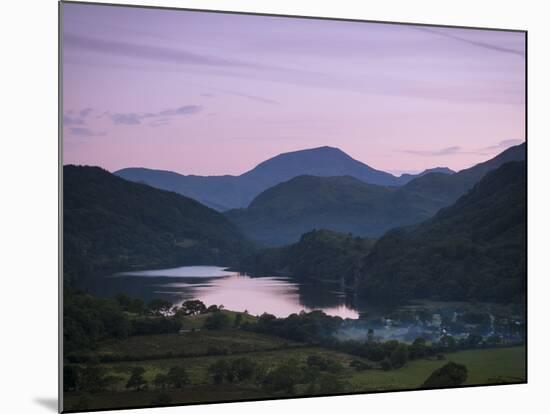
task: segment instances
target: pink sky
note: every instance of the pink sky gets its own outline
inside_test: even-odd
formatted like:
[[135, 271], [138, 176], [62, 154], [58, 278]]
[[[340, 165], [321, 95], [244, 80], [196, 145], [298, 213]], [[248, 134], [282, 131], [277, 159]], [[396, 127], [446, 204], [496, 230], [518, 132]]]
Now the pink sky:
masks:
[[278, 153], [326, 145], [337, 147], [371, 167], [399, 174], [443, 165], [458, 170], [487, 159], [524, 139], [525, 38], [524, 33], [301, 19], [74, 4], [63, 4], [63, 115], [64, 163], [98, 165], [112, 171], [126, 167], [147, 167], [201, 175], [240, 174]]

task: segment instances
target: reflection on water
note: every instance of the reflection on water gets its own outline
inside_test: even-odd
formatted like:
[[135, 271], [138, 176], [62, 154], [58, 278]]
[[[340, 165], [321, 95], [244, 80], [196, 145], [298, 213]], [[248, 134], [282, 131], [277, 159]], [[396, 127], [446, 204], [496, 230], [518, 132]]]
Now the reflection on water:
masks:
[[111, 277], [96, 279], [86, 287], [93, 293], [102, 296], [112, 296], [122, 292], [132, 296], [140, 297], [147, 301], [155, 297], [167, 299], [178, 305], [189, 299], [199, 299], [207, 305], [222, 305], [227, 309], [238, 311], [247, 311], [255, 316], [265, 312], [284, 317], [303, 310], [308, 311], [319, 309], [330, 315], [346, 318], [358, 318], [358, 313], [351, 298], [343, 292], [315, 283], [298, 282], [294, 279], [279, 277], [254, 277], [212, 266], [188, 266], [170, 269], [119, 273]]

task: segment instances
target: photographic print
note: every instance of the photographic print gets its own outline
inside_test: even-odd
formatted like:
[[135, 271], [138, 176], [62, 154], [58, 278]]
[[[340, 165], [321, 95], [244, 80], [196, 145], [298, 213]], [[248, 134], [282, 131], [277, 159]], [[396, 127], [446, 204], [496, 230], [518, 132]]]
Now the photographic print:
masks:
[[60, 6], [61, 189], [62, 203], [61, 382], [62, 408], [64, 412], [526, 383], [527, 222], [526, 218], [526, 31], [508, 30], [62, 2]]

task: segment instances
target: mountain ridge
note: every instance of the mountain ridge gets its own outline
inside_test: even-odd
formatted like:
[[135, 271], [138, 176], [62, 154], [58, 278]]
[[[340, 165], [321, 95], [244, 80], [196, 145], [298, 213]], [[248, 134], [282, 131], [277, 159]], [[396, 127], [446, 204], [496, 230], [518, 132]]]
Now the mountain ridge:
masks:
[[230, 210], [223, 213], [231, 220], [251, 239], [269, 246], [275, 246], [297, 242], [301, 234], [317, 229], [324, 229], [367, 237], [377, 237], [392, 228], [418, 223], [434, 215], [438, 210], [451, 204], [472, 187], [489, 171], [512, 159], [520, 161], [525, 159], [525, 148], [524, 144], [506, 150], [492, 159], [453, 174], [434, 172], [415, 178], [403, 186], [398, 187], [367, 184], [354, 177], [346, 176], [333, 177], [299, 176], [269, 188], [253, 199], [248, 208]]
[[[150, 169], [141, 167], [134, 167], [117, 170], [114, 174], [130, 181], [145, 183], [153, 187], [176, 192], [195, 199], [208, 206], [221, 211], [237, 208], [247, 207], [252, 200], [260, 193], [270, 187], [300, 175], [329, 176], [352, 176], [367, 183], [388, 186], [402, 186], [416, 177], [429, 173], [435, 169], [428, 169], [419, 174], [403, 174], [398, 177], [386, 172], [374, 168], [353, 158], [338, 148], [326, 146], [319, 147], [282, 153], [261, 162], [251, 169], [239, 175], [221, 175], [215, 176], [185, 175], [171, 171]], [[442, 167], [436, 167], [436, 170], [442, 172]], [[446, 169], [444, 173], [448, 173], [452, 170]]]

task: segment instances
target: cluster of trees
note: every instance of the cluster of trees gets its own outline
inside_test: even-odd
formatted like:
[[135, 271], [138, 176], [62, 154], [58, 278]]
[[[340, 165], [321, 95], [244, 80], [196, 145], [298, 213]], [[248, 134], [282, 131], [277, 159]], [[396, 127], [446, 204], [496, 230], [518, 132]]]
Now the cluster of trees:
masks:
[[[89, 364], [83, 367], [76, 364], [64, 364], [64, 381], [63, 383], [65, 391], [78, 391], [97, 392], [107, 390], [119, 385], [124, 379], [123, 377], [114, 375], [107, 374], [107, 370], [99, 364]], [[156, 376], [152, 383], [155, 388], [164, 390], [172, 388], [179, 389], [191, 384], [190, 377], [184, 367], [180, 366], [176, 366], [170, 368], [166, 374], [160, 373]], [[144, 375], [146, 371], [143, 367], [137, 366], [131, 369], [130, 376], [125, 384], [125, 388], [131, 390], [140, 391], [148, 388], [149, 384]]]
[[247, 357], [242, 357], [230, 361], [223, 359], [218, 360], [209, 366], [208, 371], [214, 384], [231, 383], [237, 383], [250, 381], [258, 376], [261, 376], [260, 367], [251, 359]]
[[180, 389], [192, 383], [190, 377], [185, 368], [181, 366], [177, 366], [175, 367], [171, 367], [166, 374], [160, 373], [155, 377], [154, 381], [154, 385], [158, 388], [166, 389], [167, 388], [175, 388]]
[[99, 342], [109, 339], [120, 340], [129, 336], [162, 334], [179, 332], [183, 325], [183, 318], [187, 316], [203, 314], [207, 315], [203, 327], [210, 330], [216, 330], [232, 327], [239, 327], [243, 322], [243, 314], [237, 314], [234, 318], [230, 318], [226, 312], [222, 312], [223, 306], [212, 305], [207, 307], [201, 300], [187, 300], [180, 306], [173, 306], [171, 302], [160, 298], [152, 299], [147, 305], [142, 299], [129, 297], [125, 294], [119, 294], [113, 299], [101, 299], [77, 290], [66, 288], [64, 292], [64, 344], [65, 358], [72, 362], [85, 362], [90, 361], [90, 357], [85, 352], [96, 348]]
[[308, 313], [303, 311], [298, 314], [292, 314], [285, 318], [277, 318], [273, 315], [265, 313], [259, 317], [257, 323], [251, 324], [244, 324], [243, 328], [257, 332], [270, 334], [301, 342], [313, 343], [317, 343], [331, 337], [340, 327], [343, 321], [343, 318], [330, 316], [321, 311], [313, 311]]
[[[419, 338], [416, 342], [411, 345], [394, 340], [382, 342], [368, 341], [356, 341], [352, 340], [344, 341], [331, 341], [325, 345], [335, 349], [353, 355], [359, 356], [378, 364], [380, 368], [386, 370], [402, 368], [409, 360], [427, 356], [427, 354], [422, 353], [417, 349], [421, 346], [417, 341], [425, 341]], [[374, 366], [356, 360], [352, 365], [356, 370], [360, 371], [374, 368]]]
[[338, 375], [344, 368], [339, 361], [318, 355], [310, 355], [304, 363], [294, 360], [288, 360], [269, 370], [265, 375], [261, 383], [264, 390], [271, 393], [278, 394], [295, 394], [297, 385], [303, 385], [307, 391], [307, 394], [329, 394], [341, 392], [349, 388], [346, 382]]
[[294, 394], [296, 390], [296, 385], [306, 385], [309, 393], [335, 393], [343, 390], [345, 385], [337, 375], [344, 369], [342, 365], [336, 360], [318, 355], [310, 355], [304, 363], [296, 360], [283, 361], [274, 367], [265, 367], [254, 362], [251, 358], [245, 357], [235, 359], [231, 361], [223, 359], [218, 360], [208, 367], [208, 371], [214, 384], [231, 383], [241, 383], [246, 382], [253, 383], [259, 386], [265, 391], [272, 394]]
[[299, 241], [289, 246], [265, 249], [246, 258], [242, 263], [242, 268], [257, 274], [290, 274], [296, 277], [330, 281], [343, 281], [352, 286], [359, 274], [363, 261], [373, 244], [374, 240], [336, 232], [328, 230], [313, 230], [302, 235]]
[[[81, 351], [95, 348], [100, 341], [107, 339], [122, 339], [132, 335], [145, 335], [178, 332], [182, 324], [178, 318], [167, 315], [165, 311], [172, 306], [170, 302], [154, 299], [146, 306], [141, 299], [130, 298], [125, 295], [120, 295], [115, 299], [101, 299], [85, 293], [67, 288], [64, 292], [63, 328], [64, 332], [64, 349], [66, 357], [75, 351]], [[130, 317], [128, 312], [135, 313], [134, 317]]]
[[90, 364], [83, 367], [75, 364], [64, 364], [63, 369], [63, 383], [64, 391], [80, 391], [97, 392], [102, 391], [114, 386], [123, 380], [123, 377], [108, 374], [105, 368], [97, 364]]

